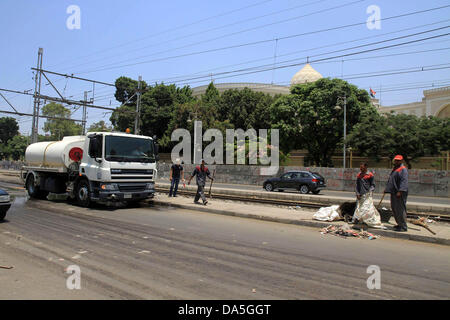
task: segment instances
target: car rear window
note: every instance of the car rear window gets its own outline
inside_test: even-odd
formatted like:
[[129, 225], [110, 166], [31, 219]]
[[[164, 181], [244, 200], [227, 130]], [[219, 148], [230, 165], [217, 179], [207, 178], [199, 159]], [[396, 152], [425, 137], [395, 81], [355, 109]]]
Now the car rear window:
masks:
[[316, 178], [325, 180], [323, 179], [325, 178], [318, 173], [313, 172], [312, 175]]

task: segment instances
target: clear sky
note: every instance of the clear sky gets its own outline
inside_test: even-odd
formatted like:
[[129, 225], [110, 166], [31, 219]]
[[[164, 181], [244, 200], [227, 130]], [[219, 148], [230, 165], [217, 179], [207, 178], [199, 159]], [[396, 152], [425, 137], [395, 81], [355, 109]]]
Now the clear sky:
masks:
[[[366, 76], [375, 72], [385, 73], [434, 65], [450, 66], [450, 35], [390, 48], [317, 62], [315, 60], [446, 34], [449, 28], [377, 44], [372, 43], [443, 27], [450, 26], [450, 7], [418, 14], [381, 21], [381, 29], [369, 29], [365, 23], [369, 16], [366, 9], [372, 5], [379, 6], [382, 19], [417, 11], [450, 5], [448, 0], [411, 1], [403, 0], [390, 1], [324, 0], [239, 0], [217, 1], [195, 0], [188, 1], [110, 0], [1, 0], [0, 5], [0, 32], [1, 38], [0, 63], [0, 87], [21, 91], [34, 88], [32, 68], [36, 66], [38, 47], [44, 48], [43, 65], [45, 69], [111, 83], [121, 75], [136, 79], [140, 75], [150, 84], [157, 82], [173, 83], [194, 87], [206, 84], [213, 80], [217, 83], [232, 82], [252, 82], [288, 85], [291, 78], [302, 66], [309, 56], [313, 67], [325, 77], [341, 77], [366, 90], [374, 89], [384, 106], [421, 100], [423, 90], [433, 86], [450, 85], [450, 69], [379, 76]], [[83, 99], [83, 91], [93, 89], [90, 83], [50, 76], [59, 90], [67, 97], [78, 100]], [[95, 89], [95, 105], [117, 106], [112, 87], [97, 85]], [[5, 95], [19, 111], [32, 113], [32, 97], [9, 93]], [[81, 15], [80, 29], [69, 29], [66, 23], [71, 14], [66, 12], [70, 5], [79, 6]], [[101, 119], [109, 121], [110, 114], [96, 109], [88, 109], [88, 125]], [[31, 121], [30, 117], [18, 117], [21, 133], [30, 134]], [[42, 94], [57, 96], [51, 87], [44, 82]], [[259, 72], [252, 71], [291, 64], [297, 65]], [[11, 110], [8, 104], [0, 98], [0, 110]], [[315, 32], [352, 24], [356, 26], [320, 32]], [[81, 110], [74, 112], [73, 118], [81, 119]], [[253, 69], [235, 73], [219, 74], [249, 68]], [[355, 74], [366, 74], [356, 79]], [[191, 79], [199, 76], [207, 76], [199, 79]]]

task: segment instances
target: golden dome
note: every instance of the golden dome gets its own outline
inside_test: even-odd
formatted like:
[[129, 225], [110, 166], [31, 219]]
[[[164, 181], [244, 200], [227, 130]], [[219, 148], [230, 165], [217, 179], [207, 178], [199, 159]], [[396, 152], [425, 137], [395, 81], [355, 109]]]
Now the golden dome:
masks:
[[291, 80], [291, 86], [298, 84], [309, 83], [314, 82], [324, 77], [321, 74], [311, 67], [312, 66], [308, 63], [299, 71], [295, 74]]

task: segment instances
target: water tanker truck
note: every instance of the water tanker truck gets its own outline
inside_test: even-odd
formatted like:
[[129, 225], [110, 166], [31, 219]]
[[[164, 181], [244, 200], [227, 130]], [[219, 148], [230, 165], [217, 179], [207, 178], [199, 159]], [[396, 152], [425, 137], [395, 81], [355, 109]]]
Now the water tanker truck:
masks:
[[67, 136], [60, 141], [40, 142], [29, 145], [25, 153], [25, 158], [27, 165], [22, 168], [21, 177], [29, 196], [33, 198], [45, 199], [49, 193], [61, 194], [68, 193], [68, 199], [76, 201], [81, 206], [88, 207], [94, 202], [127, 202], [138, 201], [153, 197], [156, 176], [157, 146], [154, 139], [150, 137], [114, 132], [94, 132], [84, 136]]

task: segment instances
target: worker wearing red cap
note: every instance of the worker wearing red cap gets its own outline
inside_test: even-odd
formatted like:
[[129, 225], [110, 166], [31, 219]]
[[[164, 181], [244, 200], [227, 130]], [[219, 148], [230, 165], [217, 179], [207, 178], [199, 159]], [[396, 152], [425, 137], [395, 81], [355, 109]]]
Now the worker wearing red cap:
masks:
[[384, 193], [391, 193], [391, 206], [395, 220], [397, 224], [393, 230], [402, 232], [407, 231], [407, 225], [406, 220], [407, 216], [406, 209], [406, 204], [408, 192], [408, 172], [407, 168], [403, 164], [403, 157], [400, 155], [396, 155], [394, 158], [394, 166], [392, 171], [390, 175]]

